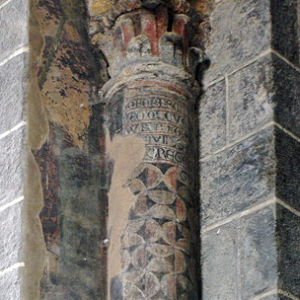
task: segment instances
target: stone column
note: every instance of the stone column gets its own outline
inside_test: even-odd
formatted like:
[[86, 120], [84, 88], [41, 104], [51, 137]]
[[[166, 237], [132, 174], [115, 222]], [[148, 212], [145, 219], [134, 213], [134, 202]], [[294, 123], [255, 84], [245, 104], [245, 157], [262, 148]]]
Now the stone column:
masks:
[[109, 60], [111, 79], [103, 88], [101, 92], [103, 101], [107, 104], [107, 145], [109, 157], [114, 160], [114, 168], [109, 195], [109, 222], [108, 287], [110, 291], [110, 299], [181, 299], [198, 299], [197, 282], [198, 217], [194, 183], [195, 175], [195, 101], [199, 91], [199, 87], [193, 76], [195, 66], [199, 61], [199, 49], [192, 47], [188, 39], [189, 7], [183, 2], [181, 6], [147, 5], [126, 13], [117, 18], [109, 31], [113, 38], [109, 45], [112, 53], [107, 51], [107, 35], [99, 33], [94, 35], [93, 40], [105, 53]]

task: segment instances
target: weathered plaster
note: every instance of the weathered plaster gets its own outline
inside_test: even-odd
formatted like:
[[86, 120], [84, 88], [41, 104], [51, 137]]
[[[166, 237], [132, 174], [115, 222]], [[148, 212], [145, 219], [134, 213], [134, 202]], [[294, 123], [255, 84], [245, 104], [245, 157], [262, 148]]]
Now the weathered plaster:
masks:
[[133, 136], [128, 136], [126, 137], [117, 135], [111, 140], [108, 132], [107, 134], [106, 143], [108, 157], [114, 161], [114, 169], [109, 194], [108, 192], [109, 204], [108, 231], [108, 241], [109, 245], [108, 258], [108, 299], [111, 299], [111, 290], [110, 286], [112, 279], [121, 273], [123, 265], [120, 249], [121, 249], [121, 237], [125, 231], [128, 221], [129, 212], [134, 203], [134, 197], [127, 183], [133, 171], [142, 161], [145, 151], [145, 143], [143, 139]]
[[[104, 148], [101, 125], [101, 116], [95, 121], [94, 115], [99, 109], [90, 107], [87, 102], [91, 95], [93, 86], [103, 84], [106, 70], [97, 71], [102, 62], [101, 55], [92, 52], [85, 29], [85, 13], [84, 2], [63, 0], [59, 1], [40, 0], [31, 2], [30, 45], [31, 49], [30, 76], [30, 88], [28, 98], [28, 177], [26, 197], [27, 206], [25, 235], [26, 233], [26, 244], [24, 254], [26, 261], [24, 288], [24, 299], [32, 300], [49, 299], [70, 299], [74, 293], [74, 276], [77, 276], [79, 291], [75, 291], [84, 299], [105, 299], [105, 287], [100, 289], [105, 281], [105, 268], [94, 276], [93, 269], [99, 269], [99, 265], [105, 261], [105, 248], [101, 246], [101, 235], [105, 230], [105, 213], [106, 207], [105, 192], [99, 184], [105, 188], [105, 180], [99, 181], [99, 177], [103, 176], [103, 152]], [[84, 233], [93, 237], [87, 242], [82, 234], [78, 238], [79, 245], [73, 247], [75, 251], [79, 251], [77, 262], [72, 266], [73, 253], [69, 249], [72, 235], [78, 233], [73, 229], [81, 226]], [[92, 214], [88, 220], [86, 214], [90, 213], [81, 198], [86, 198], [85, 193], [93, 193], [90, 203]], [[81, 176], [85, 183], [84, 187], [79, 186]], [[76, 202], [69, 202], [69, 197], [76, 198]], [[80, 268], [84, 263], [86, 275]], [[76, 212], [80, 206], [82, 212]], [[65, 288], [61, 289], [62, 281]], [[71, 180], [78, 177], [78, 181]], [[97, 63], [94, 56], [98, 57]]]
[[[43, 236], [42, 227], [39, 218], [39, 214], [43, 205], [43, 188], [39, 169], [31, 150], [40, 148], [46, 140], [49, 129], [48, 122], [37, 80], [37, 67], [36, 58], [39, 54], [43, 46], [42, 39], [42, 35], [37, 25], [37, 20], [32, 14], [30, 28], [29, 26], [31, 40], [30, 45], [30, 61], [28, 66], [30, 75], [29, 82], [29, 86], [27, 98], [27, 124], [28, 128], [27, 133], [27, 144], [25, 157], [26, 161], [25, 194], [25, 206], [23, 231], [24, 237], [24, 249], [23, 254], [25, 263], [25, 267], [23, 271], [23, 280], [22, 299], [27, 300], [40, 300], [40, 281], [43, 272], [46, 254], [46, 249]], [[34, 0], [31, 5], [35, 5]]]
[[24, 254], [25, 267], [23, 271], [23, 290], [22, 299], [27, 300], [40, 300], [41, 295], [40, 290], [40, 280], [41, 280], [44, 268], [46, 256], [46, 249], [43, 236], [42, 227], [38, 215], [43, 206], [43, 197], [41, 177], [38, 166], [34, 158], [29, 149], [27, 149], [26, 170], [25, 195], [25, 204], [26, 210], [24, 214], [24, 227], [23, 231], [25, 242], [23, 256]]

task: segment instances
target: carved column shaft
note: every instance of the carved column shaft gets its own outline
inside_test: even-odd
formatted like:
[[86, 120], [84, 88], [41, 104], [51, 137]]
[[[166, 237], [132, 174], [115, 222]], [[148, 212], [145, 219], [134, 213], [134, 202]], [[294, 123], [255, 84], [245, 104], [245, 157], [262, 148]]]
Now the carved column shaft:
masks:
[[[94, 42], [103, 49], [109, 59], [111, 79], [102, 89], [102, 97], [107, 106], [107, 125], [109, 133], [108, 141], [115, 147], [124, 147], [124, 157], [112, 156], [117, 167], [122, 159], [123, 168], [127, 166], [132, 169], [126, 178], [113, 176], [111, 189], [116, 189], [124, 192], [122, 200], [122, 192], [111, 191], [109, 197], [111, 211], [116, 211], [127, 201], [127, 208], [118, 212], [126, 214], [124, 222], [120, 220], [120, 224], [114, 224], [119, 220], [109, 221], [111, 240], [108, 263], [110, 298], [114, 300], [120, 299], [187, 300], [197, 299], [197, 234], [198, 224], [197, 207], [194, 186], [195, 145], [194, 122], [195, 99], [199, 91], [199, 87], [193, 76], [195, 58], [200, 51], [192, 47], [185, 35], [189, 19], [187, 15], [177, 13], [162, 5], [151, 11], [145, 8], [121, 15], [115, 22], [111, 30], [114, 42], [103, 48], [106, 34], [101, 33], [94, 35]], [[125, 153], [132, 147], [132, 159], [140, 154], [134, 153], [135, 140], [142, 145], [142, 154], [138, 162], [133, 166], [130, 158]], [[117, 146], [114, 142], [119, 137], [123, 139]], [[125, 200], [127, 191], [130, 190], [129, 201]], [[115, 172], [127, 172], [116, 167]], [[112, 217], [109, 211], [109, 218], [116, 218], [115, 213]], [[125, 139], [132, 141], [129, 145]], [[120, 260], [121, 264], [115, 263]]]

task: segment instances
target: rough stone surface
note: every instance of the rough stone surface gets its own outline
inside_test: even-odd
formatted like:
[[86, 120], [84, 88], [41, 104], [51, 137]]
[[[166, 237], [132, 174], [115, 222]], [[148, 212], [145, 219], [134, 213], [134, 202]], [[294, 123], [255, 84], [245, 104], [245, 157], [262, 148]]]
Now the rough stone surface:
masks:
[[3, 300], [17, 300], [21, 299], [21, 288], [20, 271], [19, 269], [15, 269], [11, 271], [4, 274], [0, 276], [0, 299]]
[[300, 178], [300, 143], [280, 129], [276, 129], [276, 146], [277, 168], [278, 172], [276, 178], [276, 196], [280, 199], [288, 204], [292, 207], [299, 211], [300, 211], [300, 204], [299, 200], [300, 194], [300, 184], [299, 186]]
[[18, 203], [6, 209], [0, 213], [1, 226], [0, 229], [0, 241], [1, 239], [0, 248], [0, 271], [11, 266], [19, 261], [19, 257], [22, 244], [21, 231], [21, 215], [22, 203]]
[[24, 103], [25, 73], [24, 69], [25, 59], [25, 55], [19, 55], [2, 66], [0, 68], [0, 80], [1, 84], [0, 89], [0, 100], [1, 104], [0, 117], [0, 133], [4, 132], [10, 129], [17, 124], [23, 119]]
[[10, 134], [4, 138], [0, 140], [0, 170], [1, 168], [0, 184], [1, 188], [0, 193], [0, 205], [4, 204], [17, 198], [23, 195], [23, 172], [22, 168], [23, 164], [22, 151], [24, 132], [24, 129], [22, 128]]
[[269, 296], [268, 296], [261, 299], [262, 300], [278, 300], [279, 299], [277, 294]]
[[[291, 298], [281, 294], [273, 294], [275, 295], [271, 295], [263, 298], [260, 300], [292, 300], [295, 298]], [[256, 297], [255, 299], [257, 299]]]
[[300, 137], [300, 73], [279, 58], [274, 56], [273, 60], [274, 60], [275, 75], [274, 76], [274, 86], [277, 88], [275, 98], [274, 96], [274, 101], [276, 105], [275, 110], [275, 120], [282, 126], [290, 131], [294, 134]]
[[203, 157], [225, 146], [226, 142], [226, 93], [225, 80], [215, 84], [207, 89], [200, 101], [199, 114], [200, 138], [200, 156]]
[[201, 241], [202, 245], [202, 253], [201, 257], [202, 265], [202, 283], [203, 289], [202, 291], [203, 295], [202, 299], [207, 300], [213, 299], [234, 300], [238, 298], [238, 288], [236, 279], [237, 277], [237, 247], [238, 249], [237, 240], [237, 222], [234, 222], [220, 227], [204, 234]]
[[260, 294], [276, 287], [277, 271], [276, 239], [275, 232], [275, 209], [273, 205], [248, 216], [241, 220], [240, 236], [239, 238], [240, 246], [239, 244], [241, 263], [240, 262], [241, 268], [240, 272], [241, 276], [241, 292], [243, 300], [249, 299]]
[[278, 249], [279, 247], [278, 255], [278, 259], [279, 267], [278, 272], [279, 276], [279, 280], [278, 284], [279, 288], [289, 293], [298, 298], [300, 297], [300, 271], [299, 273], [300, 265], [300, 253], [299, 249], [300, 241], [300, 216], [295, 215], [290, 211], [278, 204], [277, 207], [277, 223]]
[[274, 0], [270, 1], [271, 5], [272, 23], [272, 45], [274, 49], [284, 56], [290, 61], [295, 64], [299, 64], [299, 38], [298, 15], [298, 0], [284, 0], [278, 1]]
[[274, 196], [275, 190], [275, 161], [273, 139], [273, 130], [271, 127], [238, 144], [215, 155], [201, 163], [201, 200], [202, 222], [203, 226], [207, 226], [248, 208], [255, 204]]
[[220, 76], [231, 72], [244, 64], [248, 60], [256, 56], [269, 47], [271, 42], [271, 30], [269, 0], [243, 0], [239, 1], [233, 0], [221, 1], [216, 7], [210, 17], [210, 22], [212, 29], [210, 33], [210, 42], [206, 50], [207, 56], [211, 61], [211, 65], [205, 76], [205, 82], [210, 82]]
[[0, 43], [0, 61], [6, 58], [16, 50], [27, 44], [28, 39], [27, 34], [27, 26], [28, 2], [20, 0], [14, 0], [0, 10], [0, 37], [1, 35]]
[[273, 120], [273, 97], [274, 93], [273, 84], [273, 74], [272, 61], [270, 56], [267, 56], [238, 71], [229, 77], [229, 141], [231, 142], [244, 136], [250, 133], [254, 130], [260, 129], [264, 125]]

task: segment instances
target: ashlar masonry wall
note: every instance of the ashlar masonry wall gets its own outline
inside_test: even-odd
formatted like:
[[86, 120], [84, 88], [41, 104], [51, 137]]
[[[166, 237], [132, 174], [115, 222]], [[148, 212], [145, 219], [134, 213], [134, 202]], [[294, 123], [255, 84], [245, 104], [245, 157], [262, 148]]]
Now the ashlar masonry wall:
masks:
[[300, 291], [299, 210], [299, 150], [300, 82], [298, 20], [297, 1], [238, 1], [219, 1], [213, 9], [210, 18], [211, 31], [206, 51], [211, 63], [210, 67], [205, 76], [204, 81], [206, 91], [200, 103], [200, 152], [202, 249], [202, 265], [203, 299], [269, 299], [299, 299]]
[[[108, 185], [106, 173], [114, 172], [112, 166], [105, 156], [102, 103], [92, 107], [88, 103], [92, 86], [101, 85], [108, 80], [104, 57], [89, 45], [86, 24], [87, 17], [83, 2], [73, 1], [36, 1], [30, 9], [39, 11], [31, 16], [32, 57], [37, 65], [28, 71], [28, 0], [0, 0], [0, 265], [0, 300], [51, 299], [59, 297], [94, 299], [105, 299], [107, 294], [106, 269], [107, 233], [105, 229]], [[300, 300], [300, 294], [300, 207], [299, 203], [300, 161], [300, 118], [299, 3], [295, 0], [219, 0], [215, 1], [191, 1], [207, 14], [200, 26], [206, 27], [202, 39], [210, 65], [203, 78], [204, 92], [199, 105], [200, 140], [201, 260], [202, 300]], [[39, 77], [29, 89], [26, 83], [28, 73]], [[31, 106], [27, 112], [24, 106], [28, 92]], [[21, 296], [21, 287], [25, 282], [27, 292]], [[26, 196], [24, 192], [25, 174], [28, 180]], [[60, 230], [67, 234], [59, 241]], [[24, 175], [24, 160], [29, 167]], [[111, 1], [102, 1], [106, 5], [111, 6]], [[35, 149], [27, 152], [27, 146]], [[47, 110], [47, 120], [43, 110]]]

